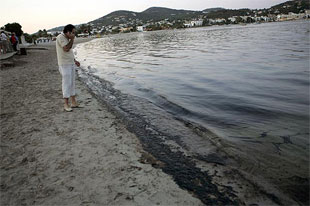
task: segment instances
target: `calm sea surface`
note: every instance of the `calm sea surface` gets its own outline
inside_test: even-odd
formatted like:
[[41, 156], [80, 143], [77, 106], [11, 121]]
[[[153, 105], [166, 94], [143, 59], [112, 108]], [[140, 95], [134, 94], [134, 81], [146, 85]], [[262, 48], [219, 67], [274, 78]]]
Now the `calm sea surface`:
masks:
[[308, 155], [309, 147], [309, 38], [310, 21], [296, 21], [294, 22], [284, 22], [260, 24], [210, 27], [180, 30], [176, 30], [110, 35], [84, 44], [78, 45], [75, 51], [84, 69], [104, 80], [112, 82], [117, 90], [144, 99], [179, 118], [193, 122], [211, 130], [224, 140], [236, 145], [242, 145], [246, 148], [259, 148], [260, 153], [269, 152], [279, 153], [290, 161], [298, 163], [309, 163]]

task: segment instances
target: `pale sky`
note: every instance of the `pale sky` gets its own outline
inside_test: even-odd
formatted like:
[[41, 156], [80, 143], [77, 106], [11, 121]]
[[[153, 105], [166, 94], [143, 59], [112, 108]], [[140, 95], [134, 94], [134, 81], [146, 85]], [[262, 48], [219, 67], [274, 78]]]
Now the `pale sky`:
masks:
[[40, 29], [46, 29], [47, 30], [58, 26], [62, 26], [70, 23], [73, 24], [77, 24], [86, 23], [106, 15], [117, 10], [128, 10], [138, 12], [140, 12], [150, 7], [156, 6], [176, 9], [195, 10], [203, 10], [208, 8], [219, 7], [230, 9], [248, 8], [253, 9], [267, 8], [280, 3], [286, 2], [288, 0], [108, 0], [75, 0], [71, 1], [63, 0], [53, 0], [49, 1], [37, 0], [1, 0], [0, 27], [1, 27], [8, 23], [18, 22], [22, 26], [22, 30], [26, 33], [32, 34]]

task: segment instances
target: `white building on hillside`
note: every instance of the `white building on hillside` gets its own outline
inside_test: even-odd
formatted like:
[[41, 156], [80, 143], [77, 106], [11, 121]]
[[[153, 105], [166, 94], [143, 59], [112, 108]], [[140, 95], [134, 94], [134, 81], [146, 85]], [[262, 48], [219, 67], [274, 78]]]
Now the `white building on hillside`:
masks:
[[212, 19], [208, 19], [209, 23], [213, 24], [216, 23], [216, 20]]
[[308, 13], [304, 12], [306, 13], [301, 13], [297, 14], [290, 12], [290, 13], [286, 15], [287, 14], [281, 14], [277, 15], [277, 20], [279, 21], [283, 21], [292, 20], [306, 18], [306, 14]]
[[219, 18], [215, 19], [216, 24], [217, 23], [221, 23], [226, 22], [226, 20], [222, 18]]
[[146, 27], [144, 26], [138, 26], [137, 29], [138, 32], [142, 32], [146, 30]]
[[247, 22], [248, 18], [252, 18], [251, 19], [253, 18], [250, 16], [240, 16], [241, 19], [245, 22]]
[[235, 21], [236, 23], [236, 18], [234, 17], [229, 17], [228, 20], [234, 23]]
[[57, 31], [50, 31], [46, 33], [49, 34], [56, 36], [54, 35], [59, 34], [63, 31], [61, 30]]
[[203, 24], [203, 20], [194, 20], [196, 21], [191, 21], [190, 23], [191, 27], [196, 27], [204, 25]]

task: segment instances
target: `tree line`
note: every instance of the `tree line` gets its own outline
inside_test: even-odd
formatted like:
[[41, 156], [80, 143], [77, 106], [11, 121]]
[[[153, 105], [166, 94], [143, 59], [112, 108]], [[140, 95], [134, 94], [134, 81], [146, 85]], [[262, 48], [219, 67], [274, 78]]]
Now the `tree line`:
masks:
[[25, 38], [26, 42], [31, 43], [41, 37], [51, 38], [53, 36], [47, 33], [46, 29], [40, 30], [37, 32], [33, 34], [24, 33], [22, 29], [22, 27], [19, 23], [13, 22], [15, 23], [8, 23], [2, 27], [0, 28], [3, 30], [13, 33], [13, 32], [19, 37], [23, 35], [25, 36]]

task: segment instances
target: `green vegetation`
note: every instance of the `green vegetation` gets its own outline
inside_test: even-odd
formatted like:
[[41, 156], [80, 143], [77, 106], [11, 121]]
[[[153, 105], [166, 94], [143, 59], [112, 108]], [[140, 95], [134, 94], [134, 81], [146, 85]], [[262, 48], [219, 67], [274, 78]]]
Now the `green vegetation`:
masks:
[[15, 23], [9, 23], [4, 26], [5, 30], [10, 32], [14, 32], [17, 36], [21, 36], [23, 33], [22, 28], [21, 30], [22, 26], [18, 23], [14, 22]]
[[271, 12], [271, 13], [278, 14], [280, 13], [284, 14], [288, 14], [289, 12], [298, 13], [303, 12], [310, 9], [310, 1], [308, 0], [296, 0], [294, 1], [288, 1], [284, 3], [276, 5], [270, 8]]
[[82, 24], [76, 28], [76, 34], [86, 33], [90, 33], [91, 29], [91, 26], [86, 24]]
[[31, 43], [32, 43], [33, 39], [32, 35], [28, 34], [29, 33], [24, 33], [25, 39], [26, 42]]
[[208, 13], [205, 17], [208, 19], [212, 19], [221, 18], [228, 19], [229, 17], [238, 16], [248, 16], [253, 15], [253, 11], [249, 9], [229, 10], [231, 9], [221, 9], [223, 10], [219, 10]]

